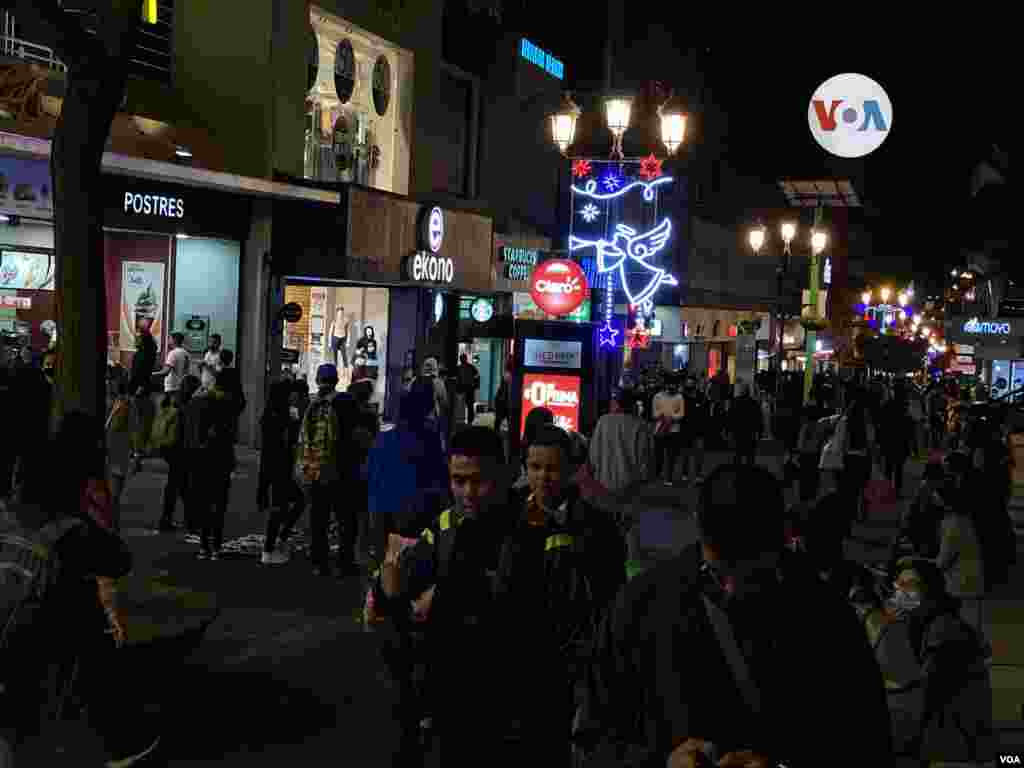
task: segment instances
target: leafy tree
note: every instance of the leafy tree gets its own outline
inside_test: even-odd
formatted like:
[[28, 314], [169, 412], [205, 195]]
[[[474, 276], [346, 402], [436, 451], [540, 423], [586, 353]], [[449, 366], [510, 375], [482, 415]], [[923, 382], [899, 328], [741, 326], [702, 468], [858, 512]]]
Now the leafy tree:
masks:
[[123, 103], [127, 81], [127, 61], [136, 39], [142, 6], [141, 0], [0, 0], [0, 7], [13, 12], [24, 38], [51, 47], [67, 68], [64, 99], [52, 141], [50, 168], [54, 210], [54, 235], [57, 258], [56, 286], [59, 334], [57, 415], [77, 407], [102, 417], [105, 407], [105, 376], [107, 341], [103, 235], [104, 197], [100, 192], [102, 158], [114, 117]]

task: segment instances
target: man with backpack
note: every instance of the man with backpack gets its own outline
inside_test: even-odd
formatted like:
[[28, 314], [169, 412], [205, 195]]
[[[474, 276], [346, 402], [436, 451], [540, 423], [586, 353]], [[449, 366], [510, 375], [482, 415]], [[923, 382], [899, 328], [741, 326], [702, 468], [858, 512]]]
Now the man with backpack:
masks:
[[330, 576], [331, 572], [328, 556], [328, 528], [332, 514], [339, 528], [338, 577], [352, 575], [355, 570], [355, 548], [357, 532], [357, 512], [355, 506], [341, 502], [342, 489], [354, 487], [358, 478], [361, 466], [354, 443], [356, 428], [361, 422], [358, 405], [351, 395], [337, 392], [338, 374], [335, 364], [325, 363], [318, 368], [316, 376], [318, 391], [306, 409], [300, 431], [296, 475], [296, 479], [305, 494], [311, 511], [312, 557], [315, 576]]
[[472, 426], [475, 416], [475, 396], [480, 384], [480, 375], [478, 369], [470, 363], [467, 354], [461, 354], [457, 373], [459, 392], [464, 399], [466, 412], [466, 423]]
[[403, 765], [422, 764], [420, 729], [425, 715], [436, 721], [443, 766], [475, 764], [494, 749], [501, 735], [499, 719], [493, 709], [473, 705], [494, 699], [497, 620], [494, 613], [494, 586], [502, 544], [516, 521], [515, 507], [508, 495], [503, 446], [496, 432], [483, 427], [471, 427], [452, 437], [448, 470], [454, 505], [440, 514], [402, 553], [398, 535], [393, 535], [386, 558], [368, 594], [365, 616], [369, 628], [391, 627], [394, 631], [390, 664], [400, 688], [399, 710], [402, 730], [401, 759]]
[[196, 376], [187, 376], [183, 382], [181, 403], [166, 395], [161, 402], [152, 429], [150, 443], [153, 452], [162, 457], [168, 464], [168, 474], [163, 495], [162, 515], [156, 527], [162, 533], [173, 533], [176, 529], [174, 523], [175, 511], [179, 497], [184, 505], [186, 527], [191, 534], [197, 532], [195, 522], [191, 520], [188, 492], [188, 456], [185, 446], [185, 411], [201, 381]]
[[[130, 682], [120, 678], [124, 668], [115, 653], [124, 640], [124, 630], [100, 585], [125, 576], [132, 567], [132, 555], [117, 535], [102, 528], [79, 509], [77, 483], [55, 481], [45, 465], [29, 467], [15, 503], [8, 510], [8, 518], [0, 528], [0, 651], [3, 659], [0, 722], [13, 725], [15, 754], [29, 765], [57, 765], [60, 750], [82, 752], [83, 745], [61, 741], [73, 729], [58, 729], [60, 723], [77, 715], [70, 708], [72, 695], [86, 704], [88, 724], [100, 738], [111, 765], [130, 766], [157, 747], [159, 738], [126, 696]], [[82, 765], [91, 764], [85, 756], [79, 754]]]

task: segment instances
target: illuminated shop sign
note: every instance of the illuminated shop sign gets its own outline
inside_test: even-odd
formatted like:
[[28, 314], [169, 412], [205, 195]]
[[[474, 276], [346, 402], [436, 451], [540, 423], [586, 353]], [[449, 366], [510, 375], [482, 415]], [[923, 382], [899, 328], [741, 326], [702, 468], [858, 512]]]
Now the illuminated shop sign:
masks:
[[962, 329], [964, 333], [983, 335], [1011, 335], [1012, 331], [1011, 324], [1004, 322], [998, 322], [980, 321], [976, 318], [964, 322]]
[[528, 280], [539, 260], [539, 251], [535, 249], [530, 249], [506, 246], [501, 249], [501, 260], [503, 264], [503, 275], [507, 280], [522, 281]]
[[182, 198], [159, 195], [135, 193], [130, 191], [124, 193], [123, 204], [123, 213], [130, 214], [156, 216], [161, 218], [184, 219], [184, 202]]
[[534, 64], [547, 72], [547, 73], [560, 80], [564, 78], [564, 66], [562, 62], [545, 51], [525, 39], [521, 39], [520, 50], [520, 54], [522, 58]]
[[449, 284], [454, 281], [454, 264], [452, 259], [427, 252], [420, 251], [412, 255], [407, 262], [407, 278], [415, 282], [423, 282]]
[[582, 343], [577, 341], [559, 341], [532, 339], [525, 339], [524, 366], [538, 368], [553, 368], [580, 369], [582, 365]]
[[578, 431], [581, 381], [579, 376], [526, 373], [523, 378], [522, 412], [520, 429], [523, 434], [529, 413], [536, 408], [546, 408], [553, 413], [555, 425], [570, 431]]

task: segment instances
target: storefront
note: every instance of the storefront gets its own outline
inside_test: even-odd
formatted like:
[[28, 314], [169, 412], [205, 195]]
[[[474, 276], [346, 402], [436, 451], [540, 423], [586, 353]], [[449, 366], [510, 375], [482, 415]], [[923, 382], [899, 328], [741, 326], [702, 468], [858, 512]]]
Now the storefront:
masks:
[[990, 320], [955, 318], [946, 322], [946, 340], [953, 345], [950, 371], [969, 376], [978, 376], [981, 382], [989, 386], [993, 397], [1003, 396], [1011, 392], [1024, 389], [1024, 321], [1020, 318], [998, 318]]
[[[675, 355], [678, 360], [678, 367], [687, 368], [695, 372], [704, 371], [710, 379], [724, 369], [728, 374], [731, 381], [736, 381], [737, 367], [738, 339], [742, 330], [750, 330], [759, 339], [764, 335], [764, 329], [768, 328], [770, 316], [767, 312], [723, 308], [683, 307], [680, 313], [683, 337], [675, 348]], [[763, 369], [763, 359], [760, 352], [761, 344], [757, 344], [757, 369]]]
[[[109, 361], [129, 367], [135, 347], [135, 334], [140, 321], [148, 320], [159, 349], [164, 351], [171, 331], [182, 331], [194, 361], [206, 347], [209, 334], [220, 333], [225, 348], [237, 350], [239, 338], [239, 292], [242, 245], [250, 224], [250, 203], [245, 197], [118, 175], [105, 175], [100, 192], [105, 198], [104, 256]], [[0, 156], [0, 208], [0, 329], [10, 349], [28, 344], [37, 352], [58, 338], [55, 285], [56, 262], [49, 192], [49, 168], [46, 160]]]
[[[361, 187], [342, 187], [342, 206], [282, 203], [275, 205], [272, 250], [276, 270], [283, 278], [280, 292], [272, 299], [278, 307], [294, 302], [303, 309], [298, 322], [283, 322], [276, 363], [315, 384], [315, 372], [322, 361], [333, 361], [339, 366], [339, 388], [346, 388], [361, 371], [375, 383], [372, 401], [385, 418], [394, 418], [403, 381], [420, 370], [425, 358], [436, 357], [444, 375], [455, 375], [460, 342], [474, 344], [498, 327], [491, 321], [501, 307], [494, 302], [491, 219], [479, 215], [460, 212]], [[499, 357], [488, 345], [480, 345], [493, 358]], [[474, 305], [479, 319], [472, 318]], [[464, 308], [471, 316], [462, 318]]]

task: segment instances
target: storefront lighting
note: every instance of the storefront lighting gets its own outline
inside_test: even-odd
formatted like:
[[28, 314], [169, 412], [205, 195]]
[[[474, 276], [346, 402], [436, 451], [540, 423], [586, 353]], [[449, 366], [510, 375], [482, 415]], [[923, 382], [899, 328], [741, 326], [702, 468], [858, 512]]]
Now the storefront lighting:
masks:
[[176, 239], [190, 239], [192, 236], [188, 234], [180, 233], [176, 234]]
[[881, 290], [881, 298], [883, 303], [887, 304], [890, 296], [891, 290], [887, 287], [883, 287]]
[[812, 234], [811, 243], [815, 254], [820, 254], [825, 249], [827, 242], [827, 236], [825, 232], [817, 231]]
[[918, 314], [913, 317], [913, 321], [915, 325], [919, 325], [922, 321], [923, 317], [919, 314]]
[[781, 235], [786, 246], [788, 248], [795, 236], [796, 232], [796, 227], [794, 223], [790, 222], [786, 222], [781, 225]]
[[9, 217], [6, 215], [0, 215], [0, 223], [6, 223], [10, 221]]
[[861, 297], [862, 299], [862, 304], [869, 305], [871, 301], [871, 293], [872, 292], [868, 291], [863, 292]]
[[898, 297], [898, 302], [901, 307], [906, 307], [908, 301], [908, 297], [906, 293], [900, 293]]
[[821, 352], [823, 348], [823, 344], [821, 340], [817, 340], [815, 343], [815, 348], [816, 352]]
[[186, 147], [182, 146], [176, 146], [175, 153], [176, 157], [183, 159], [191, 159], [193, 156], [192, 152]]

